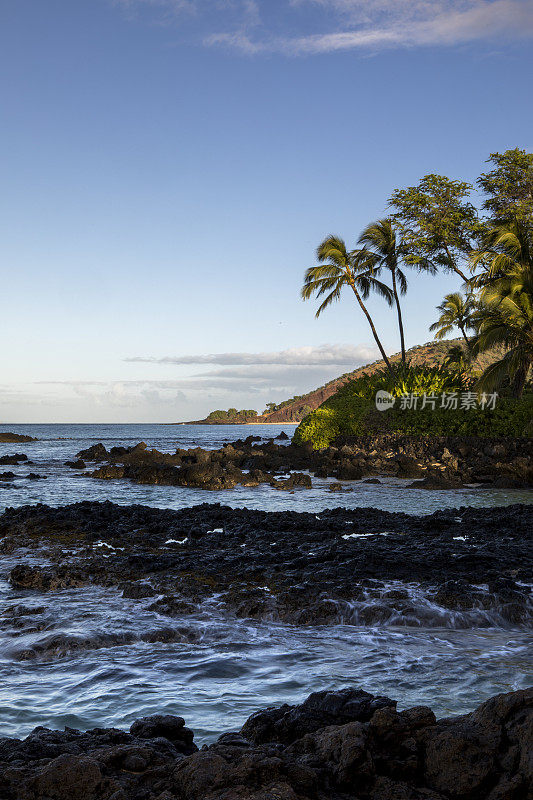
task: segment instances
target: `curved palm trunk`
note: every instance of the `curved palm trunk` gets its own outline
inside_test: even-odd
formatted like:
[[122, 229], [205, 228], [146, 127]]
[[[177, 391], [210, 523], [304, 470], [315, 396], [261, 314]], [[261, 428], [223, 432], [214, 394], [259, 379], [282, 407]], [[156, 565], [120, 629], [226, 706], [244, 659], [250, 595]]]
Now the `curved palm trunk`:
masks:
[[399, 333], [400, 333], [401, 349], [402, 363], [405, 364], [406, 360], [406, 356], [404, 335], [403, 322], [399, 298], [397, 291], [396, 282], [396, 274], [394, 268], [392, 271], [391, 269], [392, 277], [393, 292], [394, 296], [397, 310]]
[[512, 383], [512, 393], [515, 398], [521, 398], [524, 390], [528, 372], [529, 366], [525, 364], [521, 364], [515, 373]]
[[470, 354], [471, 350], [471, 343], [466, 334], [465, 329], [463, 326], [459, 326], [459, 328], [465, 341], [467, 345], [468, 351]]
[[350, 285], [362, 310], [365, 315], [370, 326], [375, 340], [384, 361], [388, 369], [392, 373], [393, 371], [389, 360], [386, 354], [379, 338], [371, 317], [358, 292], [353, 281], [350, 281]]

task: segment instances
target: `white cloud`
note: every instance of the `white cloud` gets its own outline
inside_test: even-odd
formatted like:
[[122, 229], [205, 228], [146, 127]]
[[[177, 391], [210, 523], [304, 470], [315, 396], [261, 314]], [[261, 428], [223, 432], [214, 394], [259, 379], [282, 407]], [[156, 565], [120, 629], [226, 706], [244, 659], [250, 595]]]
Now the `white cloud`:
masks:
[[407, 3], [401, 0], [379, 2], [375, 9], [371, 3], [346, 0], [321, 0], [320, 5], [331, 7], [350, 22], [354, 17], [365, 21], [357, 27], [343, 26], [332, 31], [277, 38], [253, 39], [247, 30], [208, 35], [205, 40], [206, 45], [222, 45], [238, 50], [247, 55], [275, 52], [293, 56], [313, 55], [345, 50], [360, 50], [373, 51], [396, 47], [433, 46], [448, 46], [483, 40], [529, 38], [533, 36], [533, 2], [529, 0], [470, 0], [466, 2], [433, 3], [419, 2]]
[[[17, 385], [0, 384], [0, 408], [5, 421], [19, 422], [99, 420], [107, 422], [154, 421], [201, 418], [214, 409], [231, 407], [263, 409], [267, 402], [284, 400], [296, 395], [301, 395], [360, 365], [375, 360], [378, 356], [375, 348], [363, 345], [327, 344], [318, 347], [308, 346], [291, 348], [277, 352], [245, 353], [228, 353], [157, 358], [138, 358], [129, 360], [149, 364], [168, 364], [177, 378], [138, 377], [138, 366], [135, 379], [88, 380], [68, 379], [39, 381]], [[186, 365], [206, 365], [205, 371], [181, 376]], [[153, 365], [145, 368], [153, 376]]]
[[[193, 365], [208, 365], [214, 368], [191, 375], [169, 379], [140, 378], [121, 380], [53, 380], [36, 382], [29, 395], [51, 398], [58, 391], [64, 402], [83, 402], [86, 408], [101, 409], [130, 409], [141, 415], [148, 409], [166, 414], [172, 409], [201, 408], [201, 412], [191, 415], [199, 417], [216, 407], [237, 406], [262, 410], [269, 400], [279, 401], [314, 389], [343, 373], [376, 359], [378, 355], [374, 347], [346, 345], [303, 346], [270, 353], [230, 353], [154, 358], [132, 358], [129, 362], [176, 366]], [[193, 413], [183, 410], [184, 415]]]
[[275, 352], [245, 353], [227, 353], [175, 356], [157, 357], [133, 357], [124, 359], [129, 362], [183, 365], [202, 364], [225, 365], [262, 365], [260, 364], [301, 366], [322, 365], [349, 365], [354, 367], [377, 357], [375, 348], [364, 345], [332, 345], [327, 344], [316, 347], [310, 346], [297, 347]]
[[193, 26], [189, 41], [195, 38], [208, 46], [224, 46], [248, 55], [275, 52], [293, 56], [310, 55], [346, 50], [375, 51], [393, 47], [448, 46], [486, 40], [502, 41], [533, 37], [533, 0], [276, 0], [146, 0], [111, 0], [131, 15], [143, 11], [159, 21]]

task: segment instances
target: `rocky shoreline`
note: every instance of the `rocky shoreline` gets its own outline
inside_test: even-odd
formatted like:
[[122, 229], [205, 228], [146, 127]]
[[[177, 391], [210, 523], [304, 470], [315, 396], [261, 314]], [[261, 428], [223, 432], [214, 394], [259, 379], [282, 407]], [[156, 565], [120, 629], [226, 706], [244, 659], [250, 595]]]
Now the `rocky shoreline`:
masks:
[[[196, 447], [187, 449], [177, 448], [173, 454], [151, 449], [143, 442], [127, 447], [115, 446], [108, 449], [100, 443], [80, 451], [64, 463], [65, 467], [100, 480], [126, 480], [136, 484], [184, 487], [213, 491], [264, 485], [282, 491], [313, 488], [313, 478], [329, 479], [329, 491], [355, 491], [362, 482], [379, 486], [382, 480], [399, 479], [407, 489], [451, 490], [463, 488], [521, 489], [533, 488], [533, 440], [471, 437], [422, 437], [390, 435], [345, 438], [322, 450], [314, 450], [310, 444], [298, 446], [282, 431], [274, 440], [252, 435], [227, 444], [215, 450]], [[7, 454], [0, 458], [0, 465], [32, 464], [24, 453]], [[18, 474], [0, 472], [0, 488], [15, 489]], [[33, 478], [46, 476], [31, 474]]]
[[320, 451], [290, 443], [283, 432], [276, 438], [289, 442], [282, 444], [274, 440], [263, 441], [255, 435], [226, 445], [218, 450], [207, 450], [200, 448], [178, 449], [172, 454], [151, 450], [142, 442], [131, 448], [114, 447], [109, 451], [100, 443], [76, 454], [77, 463], [69, 462], [70, 467], [84, 468], [87, 462], [101, 462], [101, 466], [92, 472], [93, 477], [100, 479], [127, 479], [140, 484], [187, 486], [211, 490], [230, 489], [237, 485], [252, 486], [266, 484], [278, 489], [310, 488], [312, 484], [310, 473], [320, 478], [335, 478], [332, 491], [350, 488], [341, 486], [343, 481], [379, 480], [384, 477], [413, 479], [410, 488], [453, 489], [473, 484], [498, 488], [527, 488], [533, 486], [533, 441], [529, 439], [488, 439], [460, 437], [417, 437], [390, 435], [350, 438]]
[[287, 622], [303, 625], [348, 622], [363, 625], [387, 624], [465, 627], [508, 626], [533, 627], [533, 506], [523, 505], [482, 509], [464, 508], [439, 511], [426, 517], [361, 508], [324, 510], [320, 514], [254, 511], [207, 504], [176, 511], [109, 503], [84, 502], [56, 508], [39, 505], [6, 510], [0, 518], [0, 550], [13, 564], [9, 577], [12, 587], [46, 592], [95, 584], [118, 589], [128, 598], [153, 598], [153, 609], [169, 617], [182, 617], [215, 598], [222, 612], [242, 617]]
[[223, 734], [214, 744], [197, 749], [193, 733], [180, 717], [156, 715], [135, 721], [128, 732], [98, 728], [85, 732], [67, 728], [63, 732], [37, 728], [25, 739], [0, 739], [0, 782], [2, 800], [452, 800], [530, 800], [533, 796], [533, 689], [495, 696], [467, 715], [437, 720], [429, 707], [417, 707], [398, 712], [395, 701], [352, 688], [312, 693], [301, 705], [272, 708], [253, 714], [238, 732]]

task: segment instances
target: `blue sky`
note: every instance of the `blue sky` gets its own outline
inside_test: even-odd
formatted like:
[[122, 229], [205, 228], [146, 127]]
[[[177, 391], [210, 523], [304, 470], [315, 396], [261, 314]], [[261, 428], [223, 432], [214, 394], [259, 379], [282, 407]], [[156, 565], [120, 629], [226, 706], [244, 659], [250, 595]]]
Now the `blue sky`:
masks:
[[[532, 150], [533, 117], [531, 99], [533, 2], [528, 0], [186, 0], [0, 0], [1, 183], [0, 234], [2, 265], [2, 374], [0, 378], [0, 423], [43, 421], [171, 421], [198, 417], [216, 407], [263, 408], [266, 402], [301, 393], [375, 356], [367, 325], [348, 296], [316, 321], [313, 304], [298, 299], [304, 269], [314, 263], [314, 250], [324, 235], [335, 231], [354, 244], [364, 225], [383, 214], [393, 189], [412, 184], [429, 171], [474, 181], [490, 152], [517, 146]], [[408, 345], [428, 341], [437, 303], [460, 284], [449, 277], [423, 278], [412, 272], [405, 312]], [[394, 317], [378, 299], [370, 303], [388, 351], [398, 350]]]

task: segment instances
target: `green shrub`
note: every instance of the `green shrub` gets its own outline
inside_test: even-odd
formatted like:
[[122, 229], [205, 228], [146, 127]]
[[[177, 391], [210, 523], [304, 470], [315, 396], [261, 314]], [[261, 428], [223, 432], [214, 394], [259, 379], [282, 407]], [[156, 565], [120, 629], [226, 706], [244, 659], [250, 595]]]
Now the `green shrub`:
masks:
[[357, 396], [370, 399], [374, 398], [377, 390], [384, 390], [396, 397], [411, 393], [419, 395], [428, 394], [441, 394], [442, 392], [459, 391], [469, 388], [469, 382], [462, 373], [457, 370], [448, 368], [442, 365], [434, 367], [424, 366], [414, 366], [407, 365], [397, 365], [392, 373], [386, 369], [382, 369], [370, 374], [365, 373], [355, 380], [351, 381], [342, 388], [340, 392], [347, 390], [351, 396]]
[[385, 433], [420, 436], [524, 437], [533, 435], [533, 395], [527, 394], [521, 401], [510, 398], [499, 398], [494, 409], [480, 408], [451, 410], [440, 407], [438, 400], [434, 408], [402, 409], [399, 403], [385, 411], [378, 411], [375, 406], [375, 392], [382, 388], [398, 398], [401, 394], [432, 395], [440, 396], [443, 392], [464, 391], [468, 388], [460, 374], [441, 368], [419, 368], [405, 367], [394, 382], [387, 371], [363, 376], [346, 384], [320, 407], [305, 417], [295, 432], [294, 443], [301, 444], [310, 441], [315, 449], [325, 448], [338, 437]]

